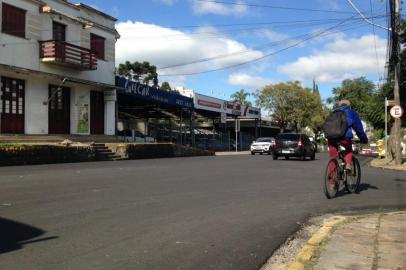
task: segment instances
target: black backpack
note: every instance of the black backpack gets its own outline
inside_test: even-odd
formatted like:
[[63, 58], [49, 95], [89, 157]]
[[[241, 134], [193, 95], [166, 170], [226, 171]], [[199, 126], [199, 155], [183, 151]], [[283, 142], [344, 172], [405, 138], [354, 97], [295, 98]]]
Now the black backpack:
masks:
[[347, 130], [347, 122], [346, 115], [345, 111], [340, 110], [336, 110], [332, 112], [331, 112], [329, 116], [326, 119], [324, 123], [322, 128], [325, 136], [328, 139], [340, 139], [344, 137]]

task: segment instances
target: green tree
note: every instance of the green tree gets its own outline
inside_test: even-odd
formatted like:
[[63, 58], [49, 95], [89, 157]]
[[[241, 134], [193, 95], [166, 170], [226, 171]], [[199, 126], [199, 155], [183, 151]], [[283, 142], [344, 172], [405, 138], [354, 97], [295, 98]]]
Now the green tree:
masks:
[[172, 91], [172, 89], [169, 83], [167, 82], [163, 82], [161, 86], [161, 89], [164, 90], [168, 91]]
[[343, 81], [341, 87], [333, 88], [333, 97], [329, 98], [327, 102], [335, 104], [342, 99], [346, 99], [350, 100], [352, 108], [358, 112], [361, 118], [369, 123], [376, 130], [383, 130], [385, 126], [385, 105], [384, 107], [385, 97], [393, 100], [393, 82], [389, 81], [378, 88], [370, 81], [363, 77], [355, 79]]
[[328, 99], [328, 103], [335, 105], [337, 105], [340, 100], [345, 99], [349, 100], [351, 103], [351, 107], [355, 109], [359, 113], [361, 117], [365, 119], [367, 108], [370, 102], [371, 102], [372, 96], [375, 92], [375, 85], [364, 77], [353, 79], [347, 79], [343, 81], [340, 87], [333, 88], [333, 97]]
[[244, 91], [246, 90], [242, 89], [238, 91], [237, 91], [230, 96], [230, 98], [234, 101], [240, 102], [240, 103], [245, 105], [248, 106], [252, 106], [252, 103], [246, 99], [252, 94]]
[[256, 96], [256, 101], [257, 105], [269, 111], [271, 116], [278, 124], [282, 133], [286, 128], [288, 126], [292, 126], [297, 132], [305, 127], [309, 127], [316, 131], [320, 130], [326, 114], [324, 111], [322, 101], [317, 93], [313, 93], [311, 89], [302, 87], [299, 81], [292, 82], [280, 83], [266, 86], [261, 90], [257, 91]]
[[116, 72], [119, 75], [124, 76], [129, 79], [130, 79], [150, 85], [151, 84], [156, 87], [158, 86], [158, 77], [157, 70], [156, 66], [152, 65], [148, 62], [132, 62], [127, 61], [124, 63], [120, 63]]

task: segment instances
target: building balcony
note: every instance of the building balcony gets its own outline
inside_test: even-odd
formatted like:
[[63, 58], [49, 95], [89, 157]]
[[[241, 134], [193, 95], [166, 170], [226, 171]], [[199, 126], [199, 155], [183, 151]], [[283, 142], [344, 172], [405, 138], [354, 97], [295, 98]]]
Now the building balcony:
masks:
[[70, 67], [75, 69], [84, 70], [97, 70], [97, 57], [95, 53], [88, 49], [75, 45], [63, 41], [51, 40], [45, 41], [40, 41], [40, 60], [45, 63], [50, 63]]

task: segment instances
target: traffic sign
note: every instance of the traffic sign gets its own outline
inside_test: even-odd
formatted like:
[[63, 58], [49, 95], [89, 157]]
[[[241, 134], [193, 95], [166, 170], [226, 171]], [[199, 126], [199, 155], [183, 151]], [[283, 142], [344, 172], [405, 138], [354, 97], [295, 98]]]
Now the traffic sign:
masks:
[[221, 113], [221, 123], [225, 124], [226, 122], [227, 124], [227, 114], [225, 113]]
[[390, 113], [392, 117], [396, 118], [400, 118], [403, 114], [403, 110], [401, 106], [397, 105], [394, 106], [390, 109]]
[[235, 122], [235, 132], [240, 132], [240, 119], [236, 119]]

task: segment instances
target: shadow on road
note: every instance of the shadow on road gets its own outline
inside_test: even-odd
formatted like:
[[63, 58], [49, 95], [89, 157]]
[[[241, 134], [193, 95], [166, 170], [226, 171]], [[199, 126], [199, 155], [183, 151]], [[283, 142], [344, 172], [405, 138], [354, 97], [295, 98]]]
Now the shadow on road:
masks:
[[375, 186], [371, 185], [367, 183], [361, 183], [359, 187], [357, 192], [356, 193], [358, 194], [369, 189], [371, 189], [378, 190], [379, 188]]
[[37, 242], [40, 242], [59, 238], [55, 236], [36, 239], [34, 238], [44, 235], [45, 231], [35, 227], [29, 225], [6, 219], [0, 217], [0, 254], [10, 252], [15, 250], [22, 249], [25, 245]]
[[[361, 183], [359, 186], [358, 190], [357, 190], [356, 194], [359, 194], [364, 191], [371, 189], [378, 190], [379, 188], [370, 184], [366, 183]], [[342, 187], [337, 194], [336, 197], [340, 197], [348, 195], [352, 195], [344, 188], [346, 187]]]

